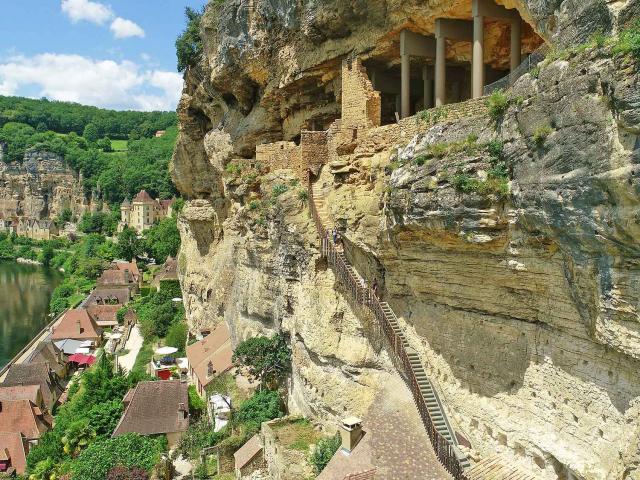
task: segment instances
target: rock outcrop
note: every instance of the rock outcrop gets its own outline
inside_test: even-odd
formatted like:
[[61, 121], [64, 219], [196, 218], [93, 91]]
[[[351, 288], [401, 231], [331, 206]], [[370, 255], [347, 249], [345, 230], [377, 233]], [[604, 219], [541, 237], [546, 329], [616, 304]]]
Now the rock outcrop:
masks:
[[[64, 162], [63, 158], [51, 152], [33, 150], [25, 153], [23, 162], [0, 163], [0, 215], [7, 219], [22, 217], [32, 219], [53, 219], [66, 208], [71, 209], [75, 217], [91, 209], [91, 202], [85, 198], [82, 181]], [[98, 208], [98, 201], [94, 199], [94, 207]]]
[[[509, 107], [492, 117], [482, 112], [439, 119], [409, 118], [397, 125], [377, 128], [341, 144], [316, 181], [324, 185], [331, 218], [344, 231], [346, 255], [367, 279], [376, 278], [441, 394], [455, 429], [470, 441], [476, 458], [500, 453], [547, 478], [637, 479], [640, 462], [640, 250], [637, 242], [640, 226], [640, 72], [638, 64], [607, 49], [588, 48], [571, 51], [519, 80], [509, 92]], [[182, 238], [179, 266], [190, 328], [195, 331], [226, 320], [236, 342], [255, 334], [283, 331], [289, 335], [294, 361], [288, 399], [292, 412], [307, 415], [331, 430], [343, 414], [364, 415], [393, 366], [356, 306], [350, 303], [319, 254], [317, 234], [306, 210], [306, 185], [290, 170], [268, 172], [253, 160], [256, 144], [284, 140], [296, 142], [302, 128], [322, 130], [340, 116], [342, 58], [358, 53], [368, 67], [396, 64], [397, 33], [405, 26], [423, 33], [432, 32], [435, 16], [463, 16], [470, 4], [461, 0], [337, 2], [253, 1], [234, 0], [209, 6], [203, 24], [205, 59], [187, 73], [179, 109], [180, 133], [172, 165], [173, 179], [188, 201], [179, 222]], [[563, 46], [580, 43], [598, 31], [615, 32], [637, 9], [637, 2], [505, 0], [497, 3], [516, 8], [529, 23], [524, 42], [527, 52], [537, 47], [541, 38]], [[487, 33], [498, 51], [506, 38], [494, 24]], [[451, 56], [468, 61], [468, 46], [451, 44]], [[489, 62], [499, 69], [503, 56], [497, 53]]]

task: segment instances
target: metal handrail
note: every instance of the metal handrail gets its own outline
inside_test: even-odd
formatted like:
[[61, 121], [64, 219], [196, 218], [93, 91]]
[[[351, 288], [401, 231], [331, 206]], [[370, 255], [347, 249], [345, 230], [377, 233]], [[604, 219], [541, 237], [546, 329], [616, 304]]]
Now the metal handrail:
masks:
[[[352, 272], [353, 268], [347, 261], [343, 252], [339, 251], [331, 240], [329, 231], [324, 227], [314, 199], [311, 180], [308, 184], [310, 214], [314, 221], [321, 241], [321, 253], [327, 260], [339, 280], [345, 284], [349, 292], [358, 303], [368, 308], [378, 322], [378, 326], [384, 332], [394, 363], [404, 374], [403, 376], [409, 387], [423, 424], [438, 459], [448, 472], [457, 480], [467, 480], [461, 461], [463, 456], [458, 448], [450, 443], [436, 428], [420, 389], [418, 381], [403, 342], [393, 329], [390, 320], [385, 312], [383, 304], [372, 289], [366, 286], [356, 278]], [[393, 310], [385, 304], [391, 314], [395, 317]]]
[[550, 49], [548, 45], [544, 44], [530, 54], [517, 68], [501, 79], [484, 87], [484, 95], [489, 95], [494, 92], [500, 90], [505, 90], [515, 84], [516, 81], [527, 73], [528, 73], [545, 59]]

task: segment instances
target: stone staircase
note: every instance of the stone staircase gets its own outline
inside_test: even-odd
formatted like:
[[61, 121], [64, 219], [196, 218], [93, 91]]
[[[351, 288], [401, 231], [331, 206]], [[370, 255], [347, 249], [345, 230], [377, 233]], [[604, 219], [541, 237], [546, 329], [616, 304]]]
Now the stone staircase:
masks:
[[378, 322], [377, 328], [379, 333], [384, 333], [392, 360], [410, 388], [435, 452], [439, 459], [455, 479], [466, 479], [465, 471], [471, 466], [469, 460], [459, 449], [455, 433], [448, 420], [440, 399], [425, 371], [419, 356], [410, 346], [395, 314], [387, 302], [380, 301], [372, 290], [366, 286], [364, 280], [347, 260], [343, 251], [335, 247], [332, 237], [333, 224], [323, 189], [316, 183], [309, 184], [309, 206], [322, 242], [322, 253], [340, 280], [346, 285], [358, 303], [369, 309]]

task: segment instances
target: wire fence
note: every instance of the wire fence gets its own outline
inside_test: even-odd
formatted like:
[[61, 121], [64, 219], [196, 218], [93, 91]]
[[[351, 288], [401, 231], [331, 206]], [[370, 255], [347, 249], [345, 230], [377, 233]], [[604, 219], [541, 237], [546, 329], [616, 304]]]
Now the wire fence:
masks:
[[514, 71], [499, 80], [484, 87], [484, 95], [489, 95], [498, 90], [505, 90], [515, 84], [518, 79], [532, 70], [545, 59], [550, 49], [545, 43], [543, 45], [530, 54]]

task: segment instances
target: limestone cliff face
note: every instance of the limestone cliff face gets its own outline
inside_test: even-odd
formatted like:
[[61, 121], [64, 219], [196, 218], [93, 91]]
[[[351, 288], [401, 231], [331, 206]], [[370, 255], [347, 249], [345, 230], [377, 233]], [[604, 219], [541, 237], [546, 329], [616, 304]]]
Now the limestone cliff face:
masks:
[[33, 219], [52, 219], [66, 208], [70, 208], [75, 215], [80, 215], [90, 208], [85, 198], [81, 179], [66, 165], [61, 157], [50, 152], [28, 151], [22, 163], [13, 162], [8, 164], [1, 161], [2, 154], [0, 152], [0, 213], [6, 218], [23, 217]]
[[[640, 74], [637, 65], [606, 50], [590, 50], [545, 65], [536, 77], [527, 74], [509, 91], [510, 106], [500, 119], [478, 116], [429, 124], [413, 117], [397, 127], [377, 129], [339, 150], [339, 161], [322, 169], [318, 182], [325, 185], [331, 218], [344, 229], [347, 254], [362, 275], [376, 277], [444, 399], [456, 430], [469, 439], [478, 457], [500, 453], [548, 478], [638, 478], [640, 457], [640, 251], [637, 240], [640, 228]], [[391, 367], [388, 358], [319, 255], [317, 235], [307, 213], [303, 186], [290, 170], [265, 173], [252, 159], [256, 144], [296, 138], [302, 128], [324, 129], [340, 115], [340, 63], [353, 52], [375, 64], [396, 64], [397, 32], [406, 26], [423, 33], [432, 32], [435, 17], [468, 15], [469, 1], [378, 0], [366, 2], [255, 0], [251, 9], [239, 0], [208, 8], [204, 23], [205, 57], [200, 66], [188, 72], [179, 108], [180, 134], [172, 165], [173, 180], [189, 200], [179, 223], [183, 242], [179, 262], [188, 318], [193, 331], [227, 320], [236, 342], [256, 333], [287, 331], [294, 353], [294, 370], [290, 385], [290, 407], [331, 427], [342, 414], [364, 414]], [[564, 46], [589, 38], [594, 31], [614, 31], [638, 11], [638, 2], [504, 0], [498, 3], [517, 8], [531, 26], [525, 35], [525, 50], [536, 48], [540, 37]], [[508, 39], [498, 24], [488, 28], [497, 53]], [[468, 47], [449, 46], [455, 59], [468, 59]], [[489, 61], [500, 68], [501, 54]]]

